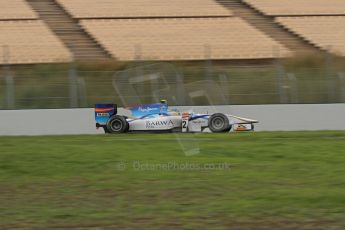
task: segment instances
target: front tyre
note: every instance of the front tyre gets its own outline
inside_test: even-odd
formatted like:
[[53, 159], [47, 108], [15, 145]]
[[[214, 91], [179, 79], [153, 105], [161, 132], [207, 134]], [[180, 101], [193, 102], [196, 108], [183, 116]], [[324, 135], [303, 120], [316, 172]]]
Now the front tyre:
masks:
[[225, 132], [229, 132], [231, 128], [231, 125], [229, 124], [229, 120], [227, 116], [221, 113], [218, 113], [211, 115], [208, 121], [208, 125], [210, 130], [215, 133]]
[[111, 133], [124, 133], [128, 131], [129, 127], [129, 125], [125, 118], [125, 117], [117, 115], [113, 116], [107, 121], [106, 127], [110, 134]]

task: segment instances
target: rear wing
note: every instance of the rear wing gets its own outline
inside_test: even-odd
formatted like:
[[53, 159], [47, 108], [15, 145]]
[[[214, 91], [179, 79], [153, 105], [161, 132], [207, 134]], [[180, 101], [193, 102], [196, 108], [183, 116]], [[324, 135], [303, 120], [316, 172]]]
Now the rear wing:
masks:
[[117, 105], [115, 104], [96, 104], [95, 107], [95, 115], [96, 127], [100, 127], [106, 125], [106, 124], [110, 117], [117, 114]]

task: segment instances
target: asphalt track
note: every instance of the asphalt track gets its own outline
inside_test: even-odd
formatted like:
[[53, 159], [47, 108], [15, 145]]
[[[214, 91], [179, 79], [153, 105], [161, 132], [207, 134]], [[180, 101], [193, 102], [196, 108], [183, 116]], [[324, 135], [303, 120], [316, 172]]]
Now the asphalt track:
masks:
[[[222, 106], [199, 106], [191, 107], [187, 106], [173, 107], [181, 111], [192, 111], [198, 113], [208, 113], [221, 112], [259, 120], [260, 123], [255, 126], [255, 131], [303, 131], [326, 130], [345, 130], [345, 103], [337, 104], [304, 104], [272, 105], [244, 105]], [[87, 108], [83, 109], [58, 109], [36, 110], [0, 110], [0, 135], [64, 135], [87, 134], [103, 134], [103, 129], [96, 130], [94, 119], [94, 112], [92, 108]], [[119, 114], [125, 112], [119, 108]]]

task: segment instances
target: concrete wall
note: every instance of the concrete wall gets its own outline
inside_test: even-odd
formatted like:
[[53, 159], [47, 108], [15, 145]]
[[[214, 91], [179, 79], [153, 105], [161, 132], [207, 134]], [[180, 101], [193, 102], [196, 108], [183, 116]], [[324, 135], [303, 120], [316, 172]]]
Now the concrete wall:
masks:
[[[192, 111], [202, 113], [212, 113], [217, 112], [228, 113], [240, 116], [259, 120], [260, 123], [255, 126], [255, 131], [276, 131], [280, 130], [284, 131], [303, 130], [345, 130], [345, 104], [299, 104], [297, 105], [245, 105], [219, 106], [175, 107], [181, 111]], [[4, 110], [0, 111], [0, 135], [49, 135], [72, 134], [96, 134], [103, 133], [103, 130], [95, 130], [94, 114], [93, 109], [52, 109], [48, 110]], [[123, 111], [119, 108], [119, 115]]]

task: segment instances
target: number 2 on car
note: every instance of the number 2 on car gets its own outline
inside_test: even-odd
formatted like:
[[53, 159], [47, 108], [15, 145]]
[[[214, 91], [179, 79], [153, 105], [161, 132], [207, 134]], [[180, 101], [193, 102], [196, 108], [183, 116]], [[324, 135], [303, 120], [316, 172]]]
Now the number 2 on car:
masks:
[[182, 132], [186, 132], [188, 131], [188, 127], [189, 115], [190, 117], [189, 113], [182, 113]]

